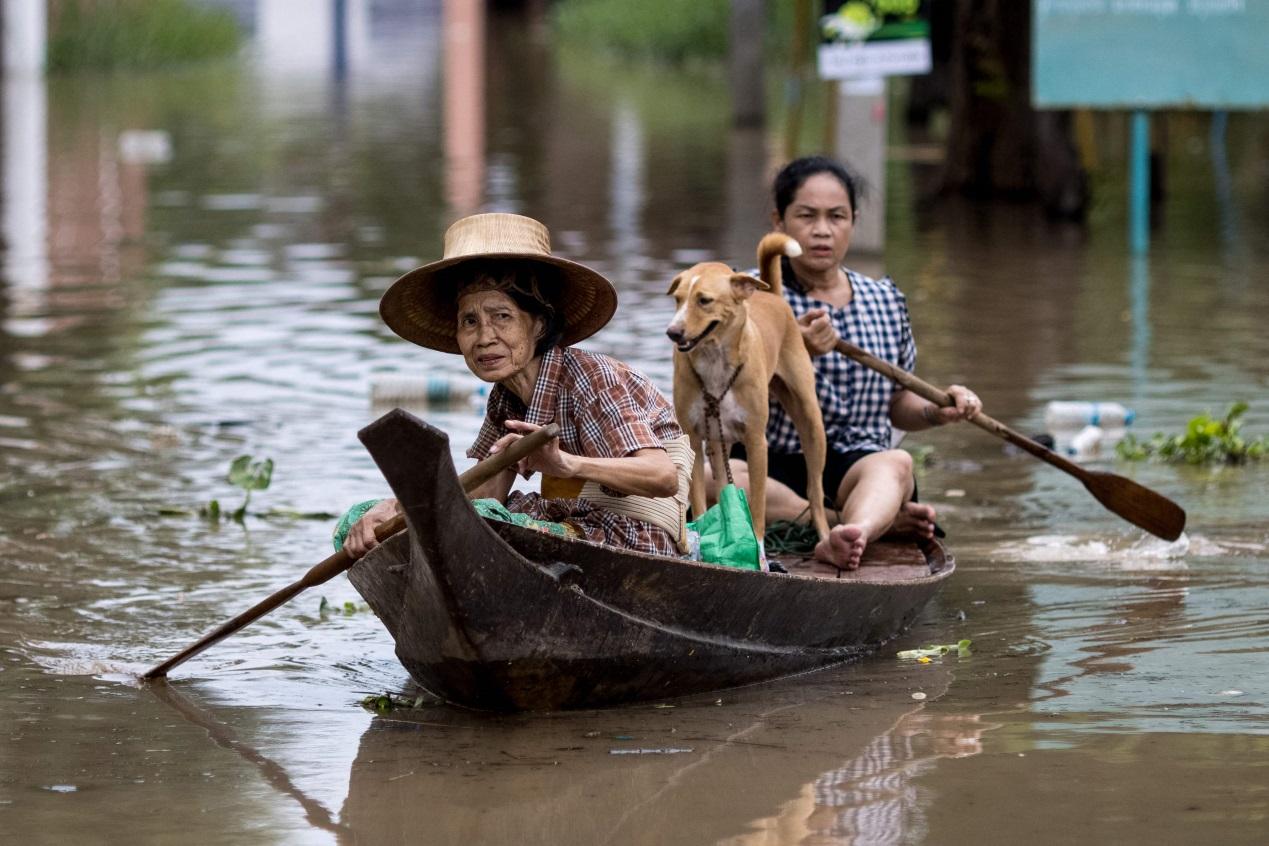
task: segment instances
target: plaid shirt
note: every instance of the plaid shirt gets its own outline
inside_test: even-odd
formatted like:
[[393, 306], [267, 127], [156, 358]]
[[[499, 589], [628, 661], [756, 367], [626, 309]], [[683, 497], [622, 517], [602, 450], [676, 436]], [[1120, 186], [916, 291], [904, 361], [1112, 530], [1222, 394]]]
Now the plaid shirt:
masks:
[[[507, 433], [503, 423], [512, 418], [539, 425], [555, 422], [561, 426], [560, 448], [574, 455], [607, 458], [625, 457], [640, 449], [663, 448], [665, 441], [682, 435], [671, 405], [647, 377], [609, 356], [559, 346], [544, 353], [529, 406], [500, 384], [490, 390], [485, 421], [467, 456], [483, 460], [493, 444]], [[506, 507], [538, 519], [571, 524], [588, 540], [650, 553], [677, 556], [674, 537], [657, 526], [603, 509], [583, 499], [544, 499], [537, 493], [511, 492]]]
[[[888, 378], [835, 351], [812, 358], [816, 374], [816, 390], [822, 411], [829, 448], [839, 453], [861, 450], [883, 451], [891, 447], [890, 401], [898, 388]], [[786, 282], [793, 277], [786, 265], [784, 295], [797, 317], [814, 308], [825, 308], [839, 336], [910, 373], [915, 368], [916, 354], [905, 297], [887, 276], [877, 281], [845, 268], [852, 288], [852, 301], [840, 309], [816, 299]], [[794, 424], [781, 407], [772, 401], [766, 436], [771, 451], [789, 454], [802, 452]]]

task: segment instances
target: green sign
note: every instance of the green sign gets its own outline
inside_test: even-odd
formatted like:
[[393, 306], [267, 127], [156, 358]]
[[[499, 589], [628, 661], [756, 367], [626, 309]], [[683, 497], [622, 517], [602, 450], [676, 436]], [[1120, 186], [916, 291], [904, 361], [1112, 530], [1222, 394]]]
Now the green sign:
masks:
[[866, 78], [927, 73], [931, 68], [928, 22], [921, 12], [922, 0], [826, 0], [824, 14], [819, 21], [821, 42], [818, 53], [819, 75], [826, 79]]
[[1269, 0], [1034, 0], [1033, 99], [1038, 108], [1086, 107], [1122, 109], [1178, 108], [1257, 109], [1269, 105]]

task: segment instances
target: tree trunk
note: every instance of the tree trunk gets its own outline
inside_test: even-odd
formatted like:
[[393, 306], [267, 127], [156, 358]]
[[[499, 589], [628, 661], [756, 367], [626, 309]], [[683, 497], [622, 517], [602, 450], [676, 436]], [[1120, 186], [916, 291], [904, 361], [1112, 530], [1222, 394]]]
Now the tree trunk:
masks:
[[1014, 0], [954, 0], [956, 7], [951, 38], [950, 125], [941, 188], [980, 198], [1038, 200], [1050, 215], [1067, 218], [1082, 217], [1088, 205], [1087, 179], [1070, 136], [1070, 112], [1036, 111], [1031, 105], [1031, 3]]

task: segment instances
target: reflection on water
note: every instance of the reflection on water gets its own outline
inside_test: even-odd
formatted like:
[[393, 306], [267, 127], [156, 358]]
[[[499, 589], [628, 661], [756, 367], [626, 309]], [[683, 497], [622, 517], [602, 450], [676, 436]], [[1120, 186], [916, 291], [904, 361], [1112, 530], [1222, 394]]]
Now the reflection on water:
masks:
[[[0, 708], [0, 813], [13, 839], [52, 842], [117, 830], [140, 842], [307, 842], [804, 843], [1041, 841], [1168, 842], [1189, 829], [1202, 841], [1258, 842], [1263, 833], [1266, 702], [1265, 469], [1100, 465], [1162, 491], [1189, 509], [1188, 535], [1173, 545], [1146, 538], [1100, 507], [1076, 481], [964, 426], [910, 439], [935, 449], [920, 485], [951, 533], [959, 573], [900, 648], [972, 638], [973, 656], [946, 665], [898, 666], [889, 650], [862, 665], [661, 708], [490, 718], [436, 706], [374, 718], [355, 705], [364, 696], [408, 684], [372, 614], [321, 611], [357, 597], [342, 578], [300, 598], [182, 667], [166, 700], [132, 682], [136, 675], [300, 574], [329, 551], [329, 522], [284, 516], [283, 510], [335, 512], [386, 487], [354, 433], [373, 417], [370, 386], [392, 379], [467, 378], [459, 360], [398, 342], [377, 319], [377, 297], [398, 274], [437, 254], [444, 225], [472, 207], [533, 213], [551, 224], [557, 251], [611, 274], [622, 296], [618, 318], [587, 345], [629, 359], [669, 389], [667, 280], [703, 257], [747, 265], [766, 218], [764, 186], [779, 138], [729, 127], [726, 80], [708, 71], [634, 68], [552, 45], [541, 22], [481, 15], [484, 3], [347, 3], [348, 22], [341, 72], [319, 38], [288, 42], [277, 18], [257, 17], [254, 60], [152, 77], [5, 80], [0, 314]], [[1107, 167], [1089, 228], [1050, 224], [1022, 209], [925, 200], [928, 164], [892, 164], [888, 255], [859, 269], [891, 273], [909, 297], [924, 377], [972, 384], [998, 419], [1034, 432], [1050, 399], [1118, 400], [1137, 409], [1139, 431], [1178, 430], [1190, 416], [1248, 398], [1247, 431], [1269, 431], [1266, 263], [1263, 116], [1229, 115], [1216, 121], [1177, 115], [1170, 121], [1170, 190], [1148, 262], [1126, 256], [1118, 170]], [[274, 486], [256, 495], [246, 525], [162, 513], [240, 501], [223, 474], [242, 453], [275, 459]], [[480, 420], [469, 402], [428, 409], [459, 461]], [[1123, 126], [1105, 118], [1106, 161], [1119, 160]], [[460, 46], [479, 26], [486, 32], [483, 64]], [[614, 756], [629, 746], [692, 752]]]

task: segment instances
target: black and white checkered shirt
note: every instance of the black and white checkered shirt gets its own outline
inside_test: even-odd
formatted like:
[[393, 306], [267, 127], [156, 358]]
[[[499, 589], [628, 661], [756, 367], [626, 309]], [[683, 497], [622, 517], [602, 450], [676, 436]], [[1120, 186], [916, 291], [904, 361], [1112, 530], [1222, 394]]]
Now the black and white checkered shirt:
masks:
[[[836, 351], [813, 358], [816, 375], [816, 389], [822, 411], [829, 448], [839, 453], [861, 450], [882, 451], [891, 447], [890, 403], [897, 386], [885, 377]], [[793, 281], [785, 266], [783, 293], [797, 317], [816, 307], [827, 311], [838, 336], [911, 373], [915, 367], [916, 353], [905, 297], [888, 277], [876, 280], [846, 269], [852, 289], [852, 301], [839, 309], [805, 294]], [[790, 417], [773, 400], [767, 428], [767, 440], [771, 451], [789, 454], [802, 452], [798, 437]]]

